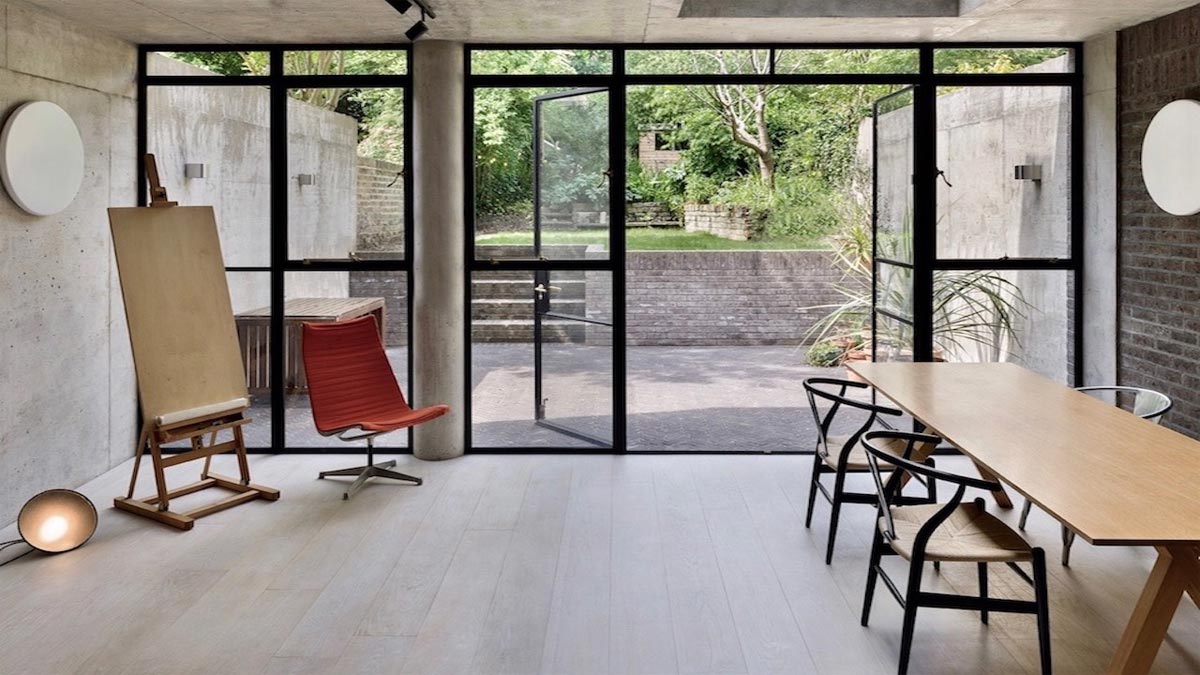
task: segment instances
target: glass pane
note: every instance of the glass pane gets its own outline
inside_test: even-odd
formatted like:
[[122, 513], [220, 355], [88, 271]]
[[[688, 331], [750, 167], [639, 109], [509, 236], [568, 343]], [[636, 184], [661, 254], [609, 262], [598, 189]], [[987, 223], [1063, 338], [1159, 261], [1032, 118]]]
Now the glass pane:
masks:
[[147, 94], [147, 152], [155, 154], [161, 180], [173, 200], [190, 205], [213, 205], [216, 214], [226, 266], [266, 267], [270, 264], [271, 225], [270, 220], [270, 138], [269, 91], [261, 87], [190, 87], [149, 87]]
[[913, 358], [913, 343], [914, 329], [912, 325], [882, 314], [877, 313], [875, 317], [876, 325], [876, 336], [874, 360], [878, 362], [889, 362], [896, 361], [911, 362]]
[[[612, 327], [580, 320], [603, 321], [611, 314], [611, 272], [554, 272], [540, 282], [550, 288], [548, 313], [542, 313], [541, 369], [535, 342], [535, 275], [531, 272], [480, 272], [472, 275], [472, 443], [474, 447], [534, 447], [595, 448], [599, 446], [564, 430], [578, 432], [612, 443]], [[537, 390], [540, 375], [542, 411], [540, 424]]]
[[679, 50], [630, 50], [626, 52], [626, 72], [630, 74], [752, 74], [769, 72], [769, 50], [759, 50], [743, 49], [739, 50], [719, 49], [695, 50], [677, 49]]
[[1057, 270], [982, 271], [939, 271], [934, 276], [934, 343], [936, 359], [955, 362], [1014, 362], [1065, 384], [1071, 383], [1074, 370], [1073, 299], [1075, 294], [1073, 272]]
[[878, 294], [876, 300], [878, 308], [912, 321], [913, 305], [913, 270], [905, 267], [878, 262]]
[[[475, 242], [477, 259], [602, 259], [608, 256], [609, 225], [608, 92], [505, 88], [475, 90]], [[537, 160], [534, 156], [534, 116], [539, 118]]]
[[323, 50], [321, 51], [292, 51], [284, 53], [284, 73], [290, 75], [338, 75], [343, 74], [390, 75], [407, 73], [407, 52], [402, 50]]
[[850, 49], [807, 49], [803, 50], [780, 50], [776, 52], [776, 73], [855, 74], [894, 73], [915, 73], [919, 71], [919, 52], [914, 50]]
[[[355, 271], [351, 272], [288, 272], [285, 276], [285, 329], [288, 348], [285, 358], [285, 422], [286, 442], [289, 447], [342, 446], [343, 442], [334, 437], [326, 437], [319, 434], [314, 425], [302, 357], [302, 326], [303, 322], [326, 322], [373, 315], [381, 326], [381, 335], [394, 375], [406, 396], [410, 393], [407, 384], [408, 360], [407, 335], [407, 277], [404, 271]], [[375, 447], [407, 447], [407, 431], [401, 430], [376, 437]]]
[[939, 258], [1069, 258], [1071, 219], [1071, 94], [1067, 87], [969, 87], [939, 90], [937, 98], [938, 167], [944, 172], [944, 180], [938, 179], [937, 250]]
[[167, 52], [147, 53], [147, 74], [153, 76], [223, 76], [268, 75], [270, 68], [268, 52], [262, 51], [209, 51]]
[[1065, 73], [1074, 72], [1075, 68], [1073, 50], [1065, 47], [1047, 47], [1043, 48], [967, 48], [939, 49], [935, 51], [934, 60], [935, 73], [972, 74], [1003, 74], [1017, 72], [1040, 73]]
[[272, 416], [270, 378], [270, 274], [266, 272], [229, 272], [227, 277], [243, 364], [246, 372], [247, 386], [251, 400], [251, 408], [248, 414], [253, 422], [243, 427], [247, 448], [271, 448], [271, 422]]
[[612, 52], [608, 50], [586, 49], [518, 50], [473, 50], [471, 54], [471, 62], [470, 66], [472, 74], [610, 74], [612, 70]]
[[403, 89], [290, 89], [288, 116], [288, 153], [289, 257], [293, 259], [400, 259], [404, 258], [405, 209]]
[[876, 157], [875, 192], [877, 255], [882, 258], [911, 263], [913, 259], [912, 243], [913, 205], [912, 181], [913, 175], [913, 91], [906, 90], [878, 101], [875, 109], [874, 142]]

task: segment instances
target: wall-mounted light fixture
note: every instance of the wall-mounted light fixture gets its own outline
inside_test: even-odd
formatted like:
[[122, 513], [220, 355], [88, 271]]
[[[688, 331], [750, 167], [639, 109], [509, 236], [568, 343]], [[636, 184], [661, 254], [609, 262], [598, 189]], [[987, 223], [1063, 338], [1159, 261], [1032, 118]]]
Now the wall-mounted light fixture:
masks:
[[300, 186], [311, 186], [316, 184], [316, 175], [307, 173], [297, 174], [297, 181]]
[[184, 163], [184, 179], [202, 179], [206, 177], [206, 165], [202, 163]]
[[1040, 182], [1043, 178], [1043, 169], [1042, 165], [1018, 165], [1014, 167], [1014, 178], [1017, 180], [1022, 180]]
[[21, 538], [0, 544], [0, 549], [24, 542], [34, 550], [52, 554], [63, 553], [80, 547], [90, 539], [97, 527], [98, 515], [94, 505], [87, 497], [76, 491], [64, 489], [51, 489], [38, 494], [29, 500], [22, 508], [18, 517], [17, 526]]

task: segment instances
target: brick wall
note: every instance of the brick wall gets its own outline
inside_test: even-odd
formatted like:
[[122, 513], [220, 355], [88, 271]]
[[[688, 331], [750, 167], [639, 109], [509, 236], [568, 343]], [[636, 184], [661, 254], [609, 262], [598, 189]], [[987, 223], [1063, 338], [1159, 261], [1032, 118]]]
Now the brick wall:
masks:
[[652, 172], [659, 171], [672, 166], [679, 162], [682, 156], [681, 152], [677, 150], [658, 149], [658, 131], [646, 131], [639, 137], [638, 156], [640, 164], [646, 169]]
[[1200, 216], [1175, 217], [1159, 209], [1150, 198], [1141, 179], [1140, 148], [1149, 121], [1161, 107], [1178, 98], [1200, 98], [1200, 5], [1120, 32], [1118, 71], [1119, 172], [1118, 293], [1119, 318], [1118, 377], [1122, 384], [1161, 389], [1175, 401], [1175, 407], [1163, 423], [1194, 436], [1200, 436], [1200, 292]]
[[407, 345], [407, 291], [406, 276], [404, 272], [390, 271], [351, 271], [349, 277], [350, 297], [382, 297], [385, 301], [385, 344], [389, 347], [399, 347]]
[[399, 174], [404, 168], [398, 164], [359, 156], [357, 168], [357, 251], [402, 251], [404, 239], [404, 180]]
[[835, 287], [843, 278], [828, 251], [693, 251], [689, 252], [628, 252], [627, 257], [627, 336], [629, 345], [746, 345], [799, 344], [806, 331], [829, 310], [804, 308], [840, 302], [842, 298]]

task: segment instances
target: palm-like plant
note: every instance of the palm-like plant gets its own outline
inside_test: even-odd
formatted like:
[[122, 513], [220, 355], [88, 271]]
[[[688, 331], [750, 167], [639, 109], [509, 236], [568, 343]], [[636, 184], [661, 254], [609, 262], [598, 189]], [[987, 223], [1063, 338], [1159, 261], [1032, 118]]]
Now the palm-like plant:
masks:
[[[1026, 317], [1031, 307], [1016, 284], [995, 271], [943, 271], [934, 271], [933, 296], [933, 332], [935, 349], [947, 354], [963, 354], [972, 350], [989, 353], [979, 355], [993, 361], [1021, 346], [1016, 328], [1019, 321]], [[833, 237], [835, 261], [844, 274], [835, 287], [843, 302], [804, 308], [830, 310], [804, 336], [805, 342], [835, 341], [856, 345], [864, 343], [870, 326], [872, 306], [872, 240], [870, 228], [863, 217], [847, 217], [844, 230]], [[901, 266], [888, 266], [892, 276], [877, 288], [877, 306], [901, 313], [911, 313], [912, 270]], [[901, 322], [884, 320], [876, 323], [877, 341], [895, 351], [912, 348], [911, 327]], [[907, 218], [899, 235], [880, 246], [894, 253], [893, 247], [905, 242], [909, 225]]]

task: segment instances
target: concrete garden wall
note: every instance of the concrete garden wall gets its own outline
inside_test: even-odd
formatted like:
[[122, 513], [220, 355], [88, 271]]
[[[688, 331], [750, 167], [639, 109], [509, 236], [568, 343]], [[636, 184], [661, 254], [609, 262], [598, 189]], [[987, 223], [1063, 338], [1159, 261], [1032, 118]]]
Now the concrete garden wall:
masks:
[[[1067, 257], [1069, 253], [1071, 107], [1069, 89], [1057, 87], [979, 87], [962, 89], [938, 96], [938, 165], [953, 187], [938, 182], [938, 250], [940, 257], [988, 260], [1004, 257]], [[1024, 271], [999, 273], [1020, 288], [1030, 308], [1016, 326], [1016, 341], [1004, 349], [1019, 362], [1058, 381], [1068, 382], [1073, 372], [1074, 352], [1073, 309], [1073, 275], [1067, 272]], [[893, 230], [911, 225], [911, 107], [904, 107], [885, 114], [880, 121], [880, 200], [892, 215]], [[857, 152], [860, 165], [869, 169], [871, 157], [871, 119], [861, 125]], [[1041, 165], [1043, 181], [1015, 181], [1014, 166], [1024, 164]], [[949, 357], [954, 360], [989, 360], [996, 357], [988, 350], [967, 349]], [[1023, 71], [1063, 72], [1063, 56]]]
[[65, 108], [79, 128], [85, 149], [85, 172], [80, 192], [72, 204], [56, 216], [36, 217], [24, 213], [6, 196], [0, 196], [0, 226], [4, 231], [0, 254], [0, 288], [4, 288], [4, 311], [0, 326], [0, 460], [0, 525], [14, 521], [23, 502], [42, 489], [77, 486], [132, 457], [137, 423], [135, 379], [105, 209], [110, 206], [133, 206], [136, 199], [136, 48], [131, 44], [93, 33], [42, 12], [0, 3], [0, 87], [0, 112], [6, 117], [17, 105], [34, 100], [49, 100]]

